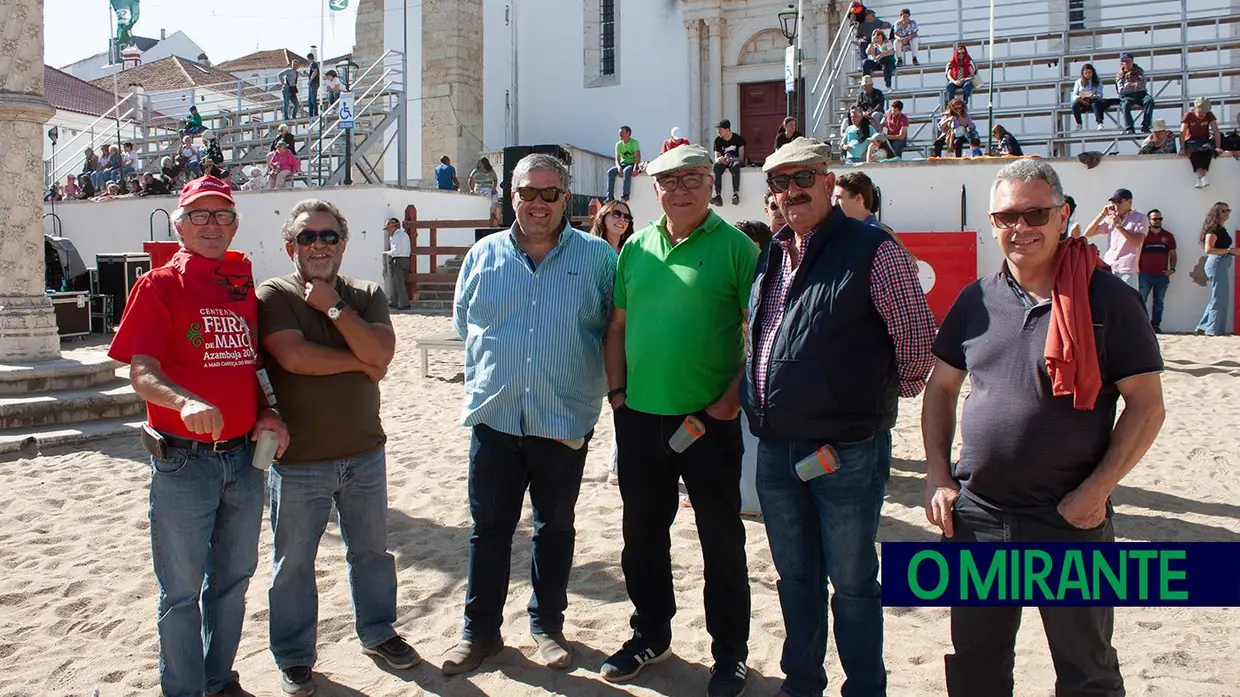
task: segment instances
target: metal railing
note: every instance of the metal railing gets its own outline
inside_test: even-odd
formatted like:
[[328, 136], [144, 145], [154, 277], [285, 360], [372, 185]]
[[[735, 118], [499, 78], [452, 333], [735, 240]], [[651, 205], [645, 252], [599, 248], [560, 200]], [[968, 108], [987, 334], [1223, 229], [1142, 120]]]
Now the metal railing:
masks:
[[[402, 57], [398, 51], [387, 51], [354, 79], [349, 87], [354, 95], [354, 120], [356, 124], [352, 134], [354, 141], [361, 140], [352, 154], [354, 158], [360, 158], [374, 141], [377, 131], [387, 130], [385, 125], [400, 106], [397, 100], [404, 98], [403, 85], [404, 76], [401, 71]], [[321, 112], [308, 128], [308, 136], [316, 139], [306, 173], [313, 173], [318, 182], [321, 172], [321, 184], [338, 183], [343, 177], [345, 164], [341, 144], [348, 134], [339, 127], [338, 106], [337, 102]]]
[[136, 110], [131, 99], [127, 97], [117, 102], [113, 107], [97, 118], [72, 138], [56, 147], [54, 155], [45, 161], [45, 187], [61, 181], [70, 173], [76, 173], [83, 164], [86, 148], [95, 150], [106, 144], [119, 144], [118, 133], [123, 132], [126, 127], [136, 130], [137, 126], [134, 122]]
[[822, 117], [836, 96], [842, 69], [849, 62], [849, 54], [853, 52], [853, 26], [846, 20], [842, 20], [830, 47], [826, 59], [822, 61], [820, 68], [810, 92], [812, 97], [817, 95], [810, 118], [811, 124], [808, 132], [812, 136], [818, 134]]

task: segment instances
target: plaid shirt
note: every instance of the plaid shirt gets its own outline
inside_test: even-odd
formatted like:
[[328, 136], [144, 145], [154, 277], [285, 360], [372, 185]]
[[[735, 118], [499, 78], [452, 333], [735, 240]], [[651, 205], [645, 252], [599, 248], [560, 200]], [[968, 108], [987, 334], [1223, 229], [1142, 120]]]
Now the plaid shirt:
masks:
[[[931, 349], [936, 330], [935, 320], [927, 304], [919, 282], [916, 264], [910, 255], [894, 240], [882, 242], [876, 252], [870, 274], [870, 288], [872, 303], [887, 326], [894, 344], [900, 397], [914, 397], [923, 390], [934, 361]], [[776, 336], [787, 306], [789, 290], [814, 231], [799, 237], [791, 233], [778, 235], [771, 240], [784, 250], [780, 272], [767, 278], [759, 308], [761, 319], [754, 342], [755, 350], [753, 378], [759, 403], [765, 403], [768, 368]]]

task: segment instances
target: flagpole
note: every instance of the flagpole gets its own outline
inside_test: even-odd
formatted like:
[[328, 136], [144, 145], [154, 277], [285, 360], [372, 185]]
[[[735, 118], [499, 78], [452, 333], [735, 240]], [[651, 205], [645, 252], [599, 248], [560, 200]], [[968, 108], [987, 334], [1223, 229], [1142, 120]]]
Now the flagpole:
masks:
[[988, 126], [987, 155], [993, 145], [994, 121], [994, 109], [993, 98], [994, 76], [993, 77], [995, 58], [994, 54], [995, 42], [995, 32], [994, 28], [995, 16], [995, 5], [994, 0], [990, 0], [989, 9], [989, 73], [987, 89], [989, 106], [988, 115]]
[[[320, 7], [320, 39], [319, 50], [320, 54], [318, 58], [320, 65], [320, 75], [322, 72], [322, 68], [325, 64], [326, 55], [325, 34], [325, 24], [326, 8], [328, 0], [321, 0]], [[323, 160], [323, 116], [321, 112], [318, 117], [318, 184], [321, 188], [323, 184], [322, 168]]]

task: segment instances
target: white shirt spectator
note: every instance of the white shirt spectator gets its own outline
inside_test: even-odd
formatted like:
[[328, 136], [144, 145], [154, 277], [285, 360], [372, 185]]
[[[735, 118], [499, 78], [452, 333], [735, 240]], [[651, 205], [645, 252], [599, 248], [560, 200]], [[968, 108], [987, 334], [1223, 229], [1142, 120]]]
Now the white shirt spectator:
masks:
[[141, 166], [140, 162], [132, 151], [122, 151], [122, 166], [132, 168], [136, 171], [141, 171]]
[[391, 244], [391, 256], [394, 258], [408, 258], [411, 254], [411, 244], [409, 236], [403, 228], [398, 228], [392, 233]]
[[322, 84], [325, 91], [332, 92], [343, 92], [344, 88], [343, 84], [338, 77], [325, 77]]

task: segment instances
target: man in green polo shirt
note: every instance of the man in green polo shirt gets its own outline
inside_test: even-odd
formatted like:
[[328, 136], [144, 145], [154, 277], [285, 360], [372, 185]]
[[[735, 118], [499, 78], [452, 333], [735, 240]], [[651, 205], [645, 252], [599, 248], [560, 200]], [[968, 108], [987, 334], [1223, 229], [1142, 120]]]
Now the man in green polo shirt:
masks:
[[626, 201], [630, 198], [632, 176], [638, 163], [641, 159], [641, 147], [638, 141], [632, 138], [630, 126], [622, 125], [619, 130], [619, 140], [615, 146], [615, 166], [608, 170], [608, 185], [607, 200], [612, 200], [614, 196], [615, 181], [618, 174], [623, 174], [622, 201]]
[[[647, 664], [664, 660], [671, 654], [671, 619], [676, 612], [670, 562], [670, 527], [679, 508], [678, 480], [683, 479], [693, 506], [705, 563], [707, 628], [712, 637], [714, 665], [707, 692], [709, 697], [736, 697], [745, 687], [750, 598], [740, 508], [741, 437], [737, 389], [745, 354], [743, 327], [759, 250], [747, 237], [708, 208], [713, 184], [711, 156], [698, 145], [670, 149], [646, 167], [665, 215], [635, 235], [622, 248], [616, 280], [613, 316], [604, 345], [618, 447], [618, 479], [624, 505], [622, 569], [635, 611], [630, 621], [634, 636], [602, 666], [601, 674], [612, 683], [631, 680]], [[705, 432], [679, 453], [668, 444], [690, 416]]]

